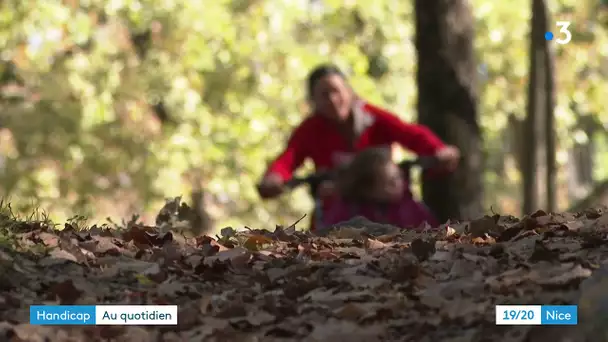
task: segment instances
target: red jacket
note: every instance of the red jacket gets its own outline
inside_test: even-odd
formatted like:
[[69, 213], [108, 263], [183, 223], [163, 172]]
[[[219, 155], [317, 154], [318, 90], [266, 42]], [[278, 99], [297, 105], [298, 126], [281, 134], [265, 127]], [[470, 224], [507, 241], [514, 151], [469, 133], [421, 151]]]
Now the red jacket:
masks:
[[332, 169], [351, 158], [355, 153], [370, 147], [389, 146], [395, 142], [421, 156], [432, 155], [440, 148], [444, 146], [443, 142], [425, 126], [414, 124], [405, 123], [394, 114], [365, 102], [359, 102], [353, 111], [356, 136], [354, 147], [343, 137], [331, 121], [319, 115], [313, 115], [307, 118], [295, 129], [290, 138], [286, 149], [270, 166], [268, 171], [280, 175], [285, 181], [291, 178], [294, 171], [308, 158], [312, 159], [317, 171], [328, 169]]

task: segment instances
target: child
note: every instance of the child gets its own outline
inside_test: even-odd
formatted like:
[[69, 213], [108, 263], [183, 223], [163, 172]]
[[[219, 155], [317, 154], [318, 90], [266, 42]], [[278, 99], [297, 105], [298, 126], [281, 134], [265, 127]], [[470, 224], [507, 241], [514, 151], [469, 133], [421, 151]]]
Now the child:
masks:
[[350, 164], [341, 170], [336, 183], [339, 195], [338, 199], [333, 202], [322, 223], [328, 226], [351, 219], [356, 216], [362, 216], [374, 222], [394, 225], [403, 228], [419, 228], [424, 221], [433, 226], [439, 225], [424, 205], [414, 200], [405, 181], [401, 170], [391, 159], [390, 149], [384, 148], [370, 148], [359, 153]]

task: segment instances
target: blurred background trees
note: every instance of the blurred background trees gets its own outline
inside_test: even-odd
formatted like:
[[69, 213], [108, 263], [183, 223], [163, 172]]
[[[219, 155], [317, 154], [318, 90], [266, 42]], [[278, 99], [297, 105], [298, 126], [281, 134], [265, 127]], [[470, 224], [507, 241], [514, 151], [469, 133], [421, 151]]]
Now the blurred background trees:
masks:
[[[139, 211], [150, 221], [167, 196], [188, 195], [192, 189], [202, 189], [207, 208], [218, 226], [243, 225], [273, 228], [275, 223], [287, 223], [309, 210], [311, 204], [303, 189], [274, 202], [260, 203], [254, 185], [269, 160], [279, 152], [291, 130], [306, 114], [304, 79], [309, 69], [319, 62], [333, 61], [348, 71], [355, 89], [369, 100], [400, 113], [404, 119], [414, 121], [417, 116], [415, 1], [273, 0], [161, 1], [156, 0], [4, 1], [0, 10], [0, 40], [2, 47], [0, 70], [0, 194], [11, 199], [14, 210], [27, 211], [39, 206], [60, 221], [76, 213], [97, 219], [124, 217]], [[478, 101], [477, 116], [483, 135], [485, 209], [518, 215], [522, 208], [522, 169], [529, 144], [524, 127], [528, 90], [531, 0], [504, 2], [472, 0]], [[555, 46], [555, 112], [556, 208], [561, 211], [583, 199], [608, 177], [607, 106], [608, 80], [608, 20], [601, 1], [560, 0], [547, 3], [550, 11], [549, 29], [557, 33], [556, 20], [570, 21], [574, 39], [567, 45]]]

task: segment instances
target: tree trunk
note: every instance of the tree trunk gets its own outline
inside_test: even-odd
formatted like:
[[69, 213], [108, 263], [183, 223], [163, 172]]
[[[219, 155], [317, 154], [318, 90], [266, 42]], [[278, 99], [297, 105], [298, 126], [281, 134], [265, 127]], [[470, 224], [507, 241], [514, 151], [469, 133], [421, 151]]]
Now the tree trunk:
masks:
[[514, 114], [510, 114], [508, 118], [508, 124], [506, 129], [506, 133], [508, 137], [507, 151], [506, 152], [512, 155], [515, 160], [518, 170], [522, 170], [523, 165], [527, 147], [525, 141], [526, 143], [526, 129], [525, 120], [517, 118]]
[[568, 198], [571, 204], [572, 203], [576, 202], [588, 195], [593, 186], [593, 146], [591, 141], [584, 143], [575, 143], [569, 151], [567, 168], [568, 190]]
[[416, 24], [416, 33], [415, 42], [418, 54], [418, 69], [417, 73], [418, 91], [418, 118], [420, 123], [429, 127], [447, 143], [452, 144], [460, 148], [463, 158], [457, 171], [446, 177], [424, 178], [422, 188], [424, 201], [442, 221], [449, 219], [471, 219], [483, 213], [483, 164], [481, 131], [478, 124], [476, 70], [473, 46], [474, 30], [474, 22], [470, 5], [468, 0], [415, 0]]
[[[556, 159], [556, 144], [554, 116], [555, 102], [556, 95], [555, 88], [555, 77], [554, 56], [553, 49], [549, 41], [541, 40], [545, 49], [544, 59], [545, 67], [545, 106], [544, 113], [545, 117], [546, 157], [546, 172], [547, 184], [546, 191], [547, 211], [554, 212], [557, 208], [557, 183], [556, 174], [557, 170]], [[547, 22], [549, 21], [549, 11], [545, 0], [541, 0], [538, 6], [542, 5], [545, 23], [545, 28], [548, 28]]]
[[541, 209], [552, 211], [555, 207], [555, 150], [553, 120], [554, 99], [553, 62], [549, 42], [545, 40], [544, 35], [548, 27], [548, 10], [544, 0], [532, 0], [531, 38], [530, 43], [530, 63], [528, 103], [526, 122], [526, 145], [530, 147], [525, 150], [523, 170], [524, 199], [523, 210], [524, 214], [530, 213], [536, 210]]
[[598, 121], [594, 115], [586, 115], [581, 113], [575, 105], [572, 108], [576, 115], [577, 125], [575, 129], [583, 132], [587, 138], [583, 140], [575, 139], [574, 144], [569, 151], [568, 162], [568, 192], [570, 204], [576, 202], [588, 195], [594, 185], [594, 176], [595, 152], [596, 144], [593, 138], [595, 134], [598, 130], [603, 130], [603, 126]]

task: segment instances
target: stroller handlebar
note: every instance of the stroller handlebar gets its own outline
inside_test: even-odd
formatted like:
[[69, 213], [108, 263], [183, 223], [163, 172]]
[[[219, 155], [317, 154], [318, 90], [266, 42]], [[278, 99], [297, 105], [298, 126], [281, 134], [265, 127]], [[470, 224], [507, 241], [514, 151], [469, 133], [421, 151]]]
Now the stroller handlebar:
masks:
[[[284, 184], [289, 189], [294, 189], [302, 185], [308, 185], [314, 194], [315, 190], [322, 182], [331, 180], [335, 172], [328, 171], [314, 173], [304, 177], [293, 177]], [[424, 156], [416, 159], [406, 160], [398, 163], [398, 166], [408, 175], [411, 169], [415, 167], [418, 167], [424, 170], [430, 169], [438, 165], [440, 161], [436, 156]]]

